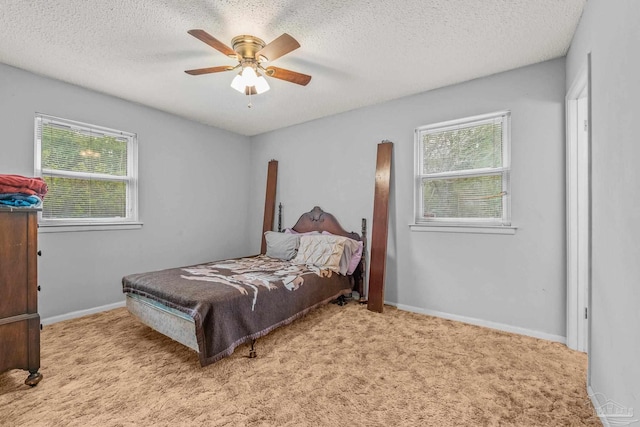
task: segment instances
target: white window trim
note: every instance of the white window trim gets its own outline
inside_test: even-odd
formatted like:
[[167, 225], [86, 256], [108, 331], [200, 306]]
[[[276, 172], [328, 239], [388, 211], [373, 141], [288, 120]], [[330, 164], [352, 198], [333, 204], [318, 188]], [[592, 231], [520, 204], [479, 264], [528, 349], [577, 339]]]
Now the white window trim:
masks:
[[97, 223], [80, 225], [78, 224], [74, 225], [66, 224], [40, 224], [38, 231], [40, 233], [76, 232], [89, 231], [101, 231], [124, 230], [141, 229], [143, 225], [143, 222], [109, 223]]
[[468, 225], [445, 225], [417, 224], [409, 224], [410, 229], [411, 231], [426, 232], [438, 232], [461, 233], [484, 234], [495, 234], [512, 235], [516, 233], [518, 227], [514, 226], [483, 226], [466, 224]]
[[[137, 134], [53, 116], [36, 112], [34, 124], [34, 145], [35, 149], [34, 164], [34, 175], [42, 178], [43, 174], [47, 175], [97, 179], [116, 181], [120, 180], [128, 183], [127, 188], [126, 209], [128, 214], [126, 218], [117, 219], [113, 218], [80, 218], [58, 219], [43, 218], [41, 210], [38, 214], [39, 226], [39, 232], [91, 231], [106, 230], [136, 229], [142, 227], [143, 223], [139, 221], [138, 198], [138, 147]], [[90, 128], [94, 134], [102, 134], [119, 138], [125, 138], [127, 142], [127, 177], [121, 177], [92, 173], [74, 172], [70, 171], [62, 172], [57, 170], [45, 169], [41, 168], [41, 133], [37, 130], [42, 129], [42, 123], [55, 123], [62, 126], [78, 129]]]
[[[497, 112], [432, 124], [419, 127], [415, 129], [414, 176], [414, 223], [408, 225], [412, 231], [460, 232], [465, 233], [500, 234], [514, 234], [517, 228], [511, 224], [511, 200], [509, 176], [511, 169], [511, 140], [510, 111], [505, 110]], [[502, 166], [498, 168], [477, 169], [472, 171], [467, 170], [428, 174], [429, 178], [440, 177], [445, 178], [467, 176], [471, 177], [501, 174], [505, 191], [502, 220], [486, 218], [448, 218], [426, 219], [419, 217], [418, 213], [423, 211], [423, 203], [421, 189], [422, 180], [427, 176], [422, 173], [423, 144], [420, 136], [426, 131], [432, 130], [445, 131], [454, 129], [469, 123], [480, 126], [484, 122], [489, 123], [500, 117], [504, 117], [503, 126], [503, 142], [502, 147], [503, 153]]]

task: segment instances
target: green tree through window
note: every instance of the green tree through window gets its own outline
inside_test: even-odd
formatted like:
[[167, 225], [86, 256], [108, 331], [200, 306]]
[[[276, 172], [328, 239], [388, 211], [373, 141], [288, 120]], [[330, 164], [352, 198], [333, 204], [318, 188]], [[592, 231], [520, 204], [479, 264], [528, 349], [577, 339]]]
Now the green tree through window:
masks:
[[508, 138], [509, 113], [507, 112], [426, 126], [416, 130], [416, 139], [418, 162], [418, 171], [416, 179], [416, 223], [459, 223], [479, 222], [508, 225], [510, 220], [508, 191], [509, 181]]
[[136, 139], [135, 135], [94, 126], [45, 116], [36, 117], [37, 171], [48, 184], [49, 192], [45, 198], [42, 216], [43, 222], [85, 223], [90, 222], [125, 222], [137, 220], [136, 203], [136, 182], [135, 169]]

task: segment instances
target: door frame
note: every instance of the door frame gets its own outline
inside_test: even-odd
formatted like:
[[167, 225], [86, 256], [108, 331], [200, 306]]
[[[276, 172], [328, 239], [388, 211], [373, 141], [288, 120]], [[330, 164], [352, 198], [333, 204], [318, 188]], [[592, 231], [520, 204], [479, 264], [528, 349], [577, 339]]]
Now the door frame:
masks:
[[[567, 314], [566, 319], [567, 347], [589, 353], [590, 342], [591, 296], [591, 202], [591, 99], [590, 76], [590, 53], [585, 65], [579, 72], [568, 91], [565, 99], [566, 113], [566, 205], [567, 295]], [[579, 99], [587, 98], [586, 115], [587, 127], [586, 148], [586, 156], [580, 156], [578, 126], [584, 126], [579, 117]], [[579, 197], [584, 197], [585, 191], [580, 196], [580, 190], [586, 186], [586, 204], [582, 204], [586, 210], [579, 211]], [[579, 170], [586, 168], [586, 182], [579, 176]], [[586, 248], [586, 257], [579, 258], [579, 247]], [[586, 220], [586, 227], [579, 228], [579, 223]], [[579, 277], [585, 277], [583, 281], [579, 282]]]

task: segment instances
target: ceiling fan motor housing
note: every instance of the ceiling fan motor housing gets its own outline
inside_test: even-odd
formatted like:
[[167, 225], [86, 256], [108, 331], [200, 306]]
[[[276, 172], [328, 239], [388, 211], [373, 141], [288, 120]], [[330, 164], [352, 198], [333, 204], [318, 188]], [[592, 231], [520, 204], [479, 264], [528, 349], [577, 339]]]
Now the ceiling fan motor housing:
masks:
[[256, 58], [256, 53], [266, 46], [264, 41], [256, 37], [249, 35], [240, 35], [232, 39], [232, 47], [235, 52], [244, 60], [250, 60], [257, 61], [262, 58]]

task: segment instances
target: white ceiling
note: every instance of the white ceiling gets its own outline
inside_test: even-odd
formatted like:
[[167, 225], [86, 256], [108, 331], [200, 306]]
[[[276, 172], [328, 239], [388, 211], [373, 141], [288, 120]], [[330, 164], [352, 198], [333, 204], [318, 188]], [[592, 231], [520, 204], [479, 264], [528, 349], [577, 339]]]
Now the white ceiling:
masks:
[[[0, 0], [0, 62], [122, 98], [244, 135], [253, 135], [349, 110], [555, 58], [566, 54], [586, 0], [201, 0]], [[183, 70], [221, 65], [235, 65], [234, 61], [186, 33], [190, 29], [203, 29], [229, 46], [235, 35], [250, 34], [269, 42], [285, 32], [297, 39], [302, 47], [274, 61], [273, 65], [312, 75], [314, 79], [305, 87], [270, 78], [271, 90], [252, 99], [253, 108], [247, 108], [248, 98], [228, 86], [235, 74], [230, 72], [195, 76], [186, 75]]]

